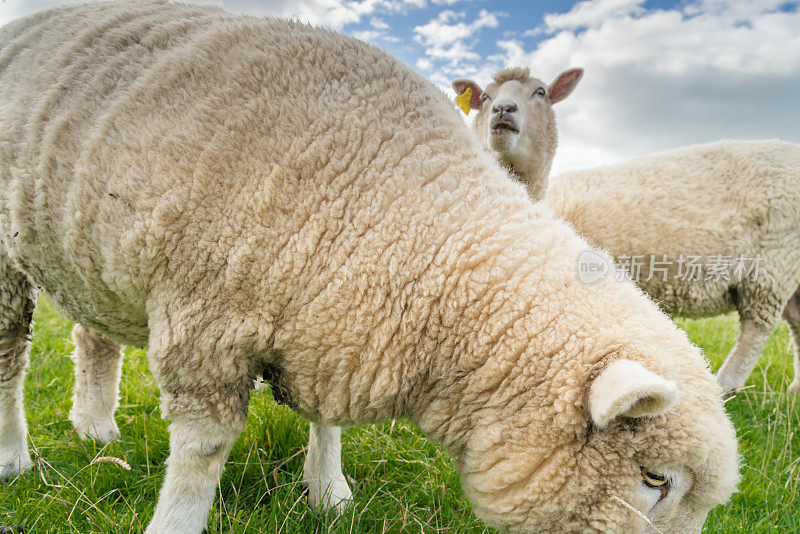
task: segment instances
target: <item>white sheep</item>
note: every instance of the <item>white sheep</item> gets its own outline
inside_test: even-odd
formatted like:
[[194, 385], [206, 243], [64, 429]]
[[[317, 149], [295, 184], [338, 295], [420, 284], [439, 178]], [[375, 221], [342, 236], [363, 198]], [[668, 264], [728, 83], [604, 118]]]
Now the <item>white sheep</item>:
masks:
[[[638, 284], [670, 313], [689, 316], [709, 316], [738, 310], [742, 328], [736, 344], [717, 376], [725, 392], [743, 387], [772, 332], [783, 314], [793, 334], [795, 378], [788, 390], [800, 393], [800, 214], [800, 147], [780, 141], [729, 141], [689, 147], [600, 168], [568, 172], [547, 181], [557, 136], [548, 102], [563, 75], [542, 95], [530, 92], [533, 87], [543, 87], [539, 80], [531, 78], [526, 68], [501, 70], [483, 95], [475, 82], [457, 80], [452, 86], [461, 95], [468, 86], [473, 88], [472, 97], [480, 111], [473, 125], [479, 138], [509, 167], [537, 201], [546, 196], [547, 204], [593, 244], [606, 250], [627, 267]], [[519, 135], [495, 132], [496, 124], [522, 124]], [[513, 139], [513, 151], [498, 153], [496, 137]], [[533, 130], [529, 124], [544, 113], [543, 125]], [[573, 75], [565, 93], [570, 93], [581, 76]]]
[[629, 271], [639, 286], [672, 314], [699, 317], [738, 311], [741, 329], [735, 345], [716, 376], [726, 393], [744, 386], [769, 338], [783, 315], [793, 335], [795, 376], [788, 391], [800, 394], [800, 190], [800, 146], [779, 140], [761, 141], [728, 141], [692, 146], [590, 170], [566, 172], [552, 179], [546, 194], [546, 203], [592, 243], [612, 253]]
[[[176, 4], [115, 2], [63, 7], [11, 23], [0, 31], [0, 396], [0, 476], [9, 477], [29, 467], [21, 393], [35, 284], [68, 316], [114, 341], [147, 347], [150, 366], [160, 390], [162, 415], [172, 420], [166, 476], [148, 533], [201, 533], [229, 450], [244, 426], [254, 377], [264, 374], [277, 397], [314, 422], [304, 476], [318, 505], [328, 508], [351, 496], [339, 461], [339, 425], [363, 424], [406, 416], [456, 456], [462, 483], [480, 518], [509, 532], [698, 532], [709, 509], [728, 498], [738, 479], [736, 440], [717, 386], [697, 348], [629, 281], [580, 284], [574, 259], [589, 246], [544, 207], [534, 205], [473, 138], [440, 90], [386, 53], [353, 39], [294, 22], [233, 16], [219, 9]], [[93, 360], [92, 343], [78, 344], [77, 354]]]

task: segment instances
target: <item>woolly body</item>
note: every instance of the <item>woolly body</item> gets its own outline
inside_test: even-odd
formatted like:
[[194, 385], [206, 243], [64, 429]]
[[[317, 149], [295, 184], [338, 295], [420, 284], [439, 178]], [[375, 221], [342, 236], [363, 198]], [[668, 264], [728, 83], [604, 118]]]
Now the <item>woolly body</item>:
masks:
[[[161, 394], [162, 414], [172, 420], [167, 474], [149, 533], [202, 531], [227, 453], [244, 424], [252, 380], [263, 372], [299, 413], [322, 424], [359, 424], [406, 416], [455, 454], [465, 489], [482, 519], [513, 532], [639, 532], [644, 523], [614, 497], [624, 498], [652, 518], [662, 532], [697, 532], [708, 509], [727, 498], [738, 479], [735, 438], [716, 385], [698, 351], [632, 284], [607, 281], [587, 287], [576, 280], [573, 261], [587, 245], [543, 206], [536, 206], [481, 148], [443, 94], [424, 79], [383, 52], [355, 40], [293, 22], [233, 16], [215, 8], [160, 3], [99, 4], [58, 8], [9, 24], [0, 31], [0, 225], [1, 309], [8, 318], [28, 316], [32, 280], [70, 317], [116, 341], [145, 347]], [[606, 363], [630, 359], [677, 386], [681, 400], [648, 418], [612, 417], [597, 429], [585, 406], [588, 387]], [[640, 464], [682, 471], [688, 484], [654, 511], [641, 483]], [[0, 333], [18, 344], [0, 343], [1, 396], [21, 382], [27, 348], [15, 326]], [[336, 446], [338, 433], [312, 429], [314, 440]], [[306, 465], [331, 462], [325, 454], [311, 457]]]

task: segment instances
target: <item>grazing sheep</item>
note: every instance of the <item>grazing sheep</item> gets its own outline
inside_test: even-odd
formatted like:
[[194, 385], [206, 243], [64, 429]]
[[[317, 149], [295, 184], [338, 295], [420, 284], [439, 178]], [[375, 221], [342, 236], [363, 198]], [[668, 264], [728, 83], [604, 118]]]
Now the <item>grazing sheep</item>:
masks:
[[637, 283], [670, 313], [688, 316], [708, 316], [738, 310], [741, 328], [736, 344], [716, 376], [725, 392], [742, 387], [755, 366], [771, 334], [783, 315], [794, 337], [794, 379], [788, 390], [800, 394], [800, 191], [800, 146], [778, 140], [762, 141], [726, 141], [683, 148], [604, 167], [563, 173], [552, 180], [546, 194], [546, 203], [592, 243], [608, 251], [626, 266]]
[[[314, 422], [304, 476], [318, 505], [328, 508], [350, 497], [339, 458], [339, 425], [364, 424], [406, 415], [455, 456], [464, 488], [480, 518], [509, 532], [698, 532], [709, 509], [728, 498], [739, 478], [735, 435], [723, 408], [720, 392], [698, 350], [631, 282], [610, 279], [588, 286], [576, 278], [575, 259], [588, 245], [543, 206], [534, 204], [479, 146], [441, 91], [386, 53], [356, 40], [295, 22], [228, 15], [221, 9], [178, 4], [114, 2], [62, 7], [15, 22], [0, 30], [0, 396], [0, 476], [8, 477], [29, 467], [21, 394], [35, 284], [69, 316], [113, 341], [147, 347], [150, 366], [160, 390], [162, 415], [172, 420], [166, 476], [148, 533], [201, 533], [230, 447], [244, 426], [254, 377], [265, 375], [277, 397]], [[76, 351], [92, 359], [91, 342]]]
[[581, 78], [584, 70], [578, 68], [566, 70], [549, 86], [537, 78], [531, 78], [529, 68], [510, 68], [499, 71], [484, 91], [472, 80], [460, 79], [453, 82], [452, 86], [458, 95], [463, 95], [468, 88], [471, 96], [469, 103], [470, 109], [477, 109], [478, 113], [472, 125], [480, 140], [526, 187], [532, 198], [542, 200], [558, 142], [557, 127], [552, 105], [563, 100], [570, 95]]
[[[795, 378], [788, 390], [800, 394], [800, 202], [800, 146], [779, 141], [725, 142], [690, 147], [606, 167], [565, 173], [546, 183], [558, 136], [551, 111], [535, 93], [528, 100], [521, 98], [541, 82], [530, 77], [527, 69], [513, 68], [497, 72], [485, 95], [473, 81], [457, 80], [452, 85], [459, 95], [470, 86], [473, 106], [481, 109], [473, 125], [479, 137], [528, 189], [534, 200], [545, 198], [552, 209], [592, 243], [608, 251], [632, 272], [635, 281], [670, 313], [691, 316], [708, 316], [738, 310], [742, 332], [717, 377], [726, 393], [743, 386], [782, 315], [793, 334]], [[492, 129], [497, 124], [514, 123], [513, 117], [540, 117], [543, 109], [549, 111], [536, 134], [518, 135]], [[580, 78], [580, 73], [566, 77], [570, 82], [556, 94], [567, 96]], [[513, 141], [513, 151], [498, 153], [498, 147], [507, 137]], [[547, 91], [553, 91], [573, 69], [562, 74]], [[513, 114], [504, 112], [510, 105]]]

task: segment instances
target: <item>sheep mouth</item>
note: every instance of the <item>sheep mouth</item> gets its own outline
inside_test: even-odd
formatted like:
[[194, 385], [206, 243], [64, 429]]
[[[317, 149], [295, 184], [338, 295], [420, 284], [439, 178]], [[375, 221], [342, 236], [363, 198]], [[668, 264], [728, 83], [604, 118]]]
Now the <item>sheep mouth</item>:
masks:
[[504, 122], [496, 122], [491, 125], [491, 133], [494, 135], [499, 135], [518, 134], [519, 130], [516, 125], [510, 122], [502, 121]]

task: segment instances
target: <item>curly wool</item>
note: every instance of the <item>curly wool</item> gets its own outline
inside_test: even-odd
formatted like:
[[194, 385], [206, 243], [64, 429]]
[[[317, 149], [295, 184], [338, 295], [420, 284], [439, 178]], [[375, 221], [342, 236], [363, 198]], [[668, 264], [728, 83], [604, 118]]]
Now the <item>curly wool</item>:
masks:
[[[698, 350], [632, 284], [607, 281], [587, 287], [575, 278], [575, 257], [589, 246], [544, 207], [535, 205], [479, 145], [440, 90], [387, 54], [353, 39], [294, 22], [233, 16], [215, 8], [153, 2], [62, 7], [18, 21], [0, 29], [0, 156], [2, 261], [33, 280], [66, 315], [118, 342], [145, 346], [161, 394], [163, 415], [176, 421], [172, 428], [228, 428], [232, 437], [243, 428], [252, 381], [268, 367], [296, 410], [316, 422], [357, 425], [406, 415], [454, 454], [476, 512], [489, 523], [517, 532], [639, 532], [643, 522], [617, 499], [631, 500], [641, 482], [639, 464], [685, 467], [694, 480], [684, 504], [663, 512], [657, 528], [674, 533], [729, 496], [737, 480], [736, 441], [717, 388]], [[603, 365], [622, 358], [636, 361], [678, 385], [682, 399], [668, 414], [596, 429], [585, 409], [586, 390]], [[217, 476], [227, 451], [212, 440], [187, 444], [176, 430], [170, 447], [184, 452], [190, 463], [168, 463], [177, 473], [161, 496], [180, 489], [181, 470], [207, 456]]]

